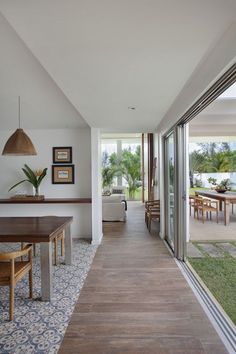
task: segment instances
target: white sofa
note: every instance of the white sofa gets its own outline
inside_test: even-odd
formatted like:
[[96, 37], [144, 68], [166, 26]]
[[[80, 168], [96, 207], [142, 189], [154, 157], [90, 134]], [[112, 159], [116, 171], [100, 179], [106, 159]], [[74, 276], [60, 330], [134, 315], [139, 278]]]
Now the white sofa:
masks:
[[125, 195], [123, 194], [113, 194], [109, 196], [103, 196], [102, 199], [102, 217], [103, 221], [125, 221], [126, 219], [126, 205], [124, 201], [125, 199]]

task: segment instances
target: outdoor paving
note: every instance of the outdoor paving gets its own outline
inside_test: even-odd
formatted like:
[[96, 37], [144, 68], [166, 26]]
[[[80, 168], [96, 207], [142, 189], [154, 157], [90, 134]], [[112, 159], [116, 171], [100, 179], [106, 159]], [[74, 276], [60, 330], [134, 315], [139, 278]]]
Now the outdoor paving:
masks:
[[[210, 257], [217, 258], [221, 258], [227, 256], [227, 255], [236, 258], [236, 244], [233, 244], [229, 242], [219, 242], [216, 244], [210, 243], [212, 242], [200, 243], [194, 243], [189, 242], [187, 245], [187, 253], [188, 257], [193, 258], [201, 258], [206, 257], [207, 254]], [[200, 249], [198, 247], [199, 245]]]
[[224, 257], [224, 253], [223, 250], [222, 250], [213, 244], [209, 243], [198, 243], [198, 244], [210, 257], [215, 258], [219, 258]]
[[222, 250], [223, 248], [223, 251], [229, 254], [233, 257], [236, 258], [236, 246], [232, 245], [234, 244], [228, 243], [219, 243], [218, 245]]
[[187, 246], [187, 255], [192, 258], [203, 258], [204, 256], [202, 252], [192, 243], [188, 243]]
[[203, 242], [207, 241], [211, 242], [215, 241], [216, 242], [236, 242], [236, 205], [235, 208], [235, 214], [230, 214], [230, 224], [226, 226], [224, 224], [224, 218], [223, 213], [220, 213], [219, 218], [219, 224], [216, 223], [215, 219], [210, 220], [210, 219], [206, 220], [204, 225], [201, 220], [194, 219], [193, 214], [190, 218], [190, 226], [189, 224], [190, 229], [189, 234], [190, 232], [190, 241], [195, 242]]

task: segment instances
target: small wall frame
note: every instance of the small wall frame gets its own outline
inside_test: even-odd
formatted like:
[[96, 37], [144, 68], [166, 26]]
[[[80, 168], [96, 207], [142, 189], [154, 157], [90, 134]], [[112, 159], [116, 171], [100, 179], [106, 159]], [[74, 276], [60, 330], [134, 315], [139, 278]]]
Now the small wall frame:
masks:
[[53, 147], [53, 163], [57, 164], [72, 163], [72, 147]]
[[74, 184], [74, 165], [52, 165], [52, 184]]

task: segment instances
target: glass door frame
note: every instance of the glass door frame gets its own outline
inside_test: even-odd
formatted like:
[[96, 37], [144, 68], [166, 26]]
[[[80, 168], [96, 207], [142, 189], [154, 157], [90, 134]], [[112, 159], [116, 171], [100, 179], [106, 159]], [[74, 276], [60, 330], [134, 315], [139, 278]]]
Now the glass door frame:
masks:
[[187, 256], [186, 252], [187, 242], [187, 238], [189, 237], [188, 200], [188, 172], [189, 168], [188, 153], [188, 122], [190, 121], [202, 111], [222, 93], [234, 83], [236, 82], [236, 63], [235, 63], [214, 83], [212, 87], [207, 90], [185, 113], [169, 131], [162, 137], [163, 161], [162, 165], [164, 169], [164, 199], [162, 204], [164, 208], [164, 238], [166, 239], [168, 216], [168, 203], [165, 201], [168, 200], [167, 179], [168, 166], [167, 165], [167, 159], [166, 142], [170, 134], [174, 133], [175, 158], [174, 171], [174, 204], [175, 208], [174, 221], [174, 254], [177, 259], [185, 261]]
[[[175, 131], [171, 130], [163, 137], [164, 149], [163, 148], [164, 154], [164, 188], [165, 210], [165, 233], [164, 235], [167, 242], [175, 255], [176, 245], [175, 241], [176, 237], [175, 222], [176, 217], [175, 216], [176, 207], [175, 203], [176, 177], [176, 167], [175, 162], [176, 158], [175, 147]], [[173, 134], [174, 156], [174, 183], [173, 187], [174, 191], [173, 190], [174, 195], [173, 224], [173, 230], [174, 234], [173, 237], [173, 248], [169, 240], [172, 237], [168, 237], [168, 233], [170, 228], [170, 226], [169, 226], [171, 222], [169, 215], [170, 215], [169, 206], [170, 197], [169, 192], [169, 146], [169, 139]]]
[[188, 165], [187, 158], [188, 155], [187, 150], [187, 144], [188, 130], [186, 125], [177, 125], [172, 129], [163, 137], [164, 165], [164, 192], [165, 228], [165, 238], [170, 247], [172, 248], [167, 237], [169, 218], [168, 202], [169, 198], [168, 181], [169, 180], [168, 173], [169, 168], [168, 153], [168, 139], [172, 133], [173, 134], [174, 144], [174, 214], [173, 218], [174, 226], [174, 249], [172, 249], [175, 257], [180, 260], [184, 260], [186, 253], [186, 238], [188, 227], [188, 206], [187, 199], [188, 201], [187, 180], [187, 169]]

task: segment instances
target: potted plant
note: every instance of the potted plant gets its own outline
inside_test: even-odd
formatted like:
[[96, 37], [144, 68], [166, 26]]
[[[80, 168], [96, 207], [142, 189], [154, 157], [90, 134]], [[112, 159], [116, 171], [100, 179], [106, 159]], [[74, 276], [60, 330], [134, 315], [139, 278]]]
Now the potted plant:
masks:
[[39, 195], [39, 187], [44, 177], [46, 176], [47, 172], [47, 168], [35, 170], [34, 172], [26, 163], [22, 169], [26, 177], [24, 180], [22, 180], [11, 187], [9, 190], [10, 191], [19, 185], [25, 182], [27, 182], [31, 184], [33, 186], [34, 190], [34, 194], [37, 198]]
[[216, 185], [215, 190], [219, 193], [225, 193], [226, 191], [231, 189], [230, 185], [231, 185], [230, 179], [226, 179], [222, 180], [219, 184]]
[[208, 179], [208, 183], [212, 184], [212, 185], [211, 189], [215, 189], [215, 188], [217, 185], [217, 179], [212, 177], [209, 177]]

